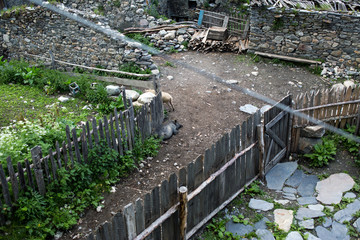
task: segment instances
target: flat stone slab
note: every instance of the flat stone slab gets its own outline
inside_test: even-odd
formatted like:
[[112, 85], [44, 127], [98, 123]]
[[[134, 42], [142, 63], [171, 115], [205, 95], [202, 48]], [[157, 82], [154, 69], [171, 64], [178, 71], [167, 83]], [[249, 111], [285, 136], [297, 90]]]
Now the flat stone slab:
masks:
[[360, 231], [360, 218], [358, 218], [353, 224], [353, 225], [359, 233]]
[[310, 204], [309, 206], [308, 204], [308, 208], [312, 210], [316, 210], [323, 211], [325, 207], [324, 206], [320, 204], [316, 204], [314, 205]]
[[264, 211], [268, 211], [274, 208], [274, 204], [272, 203], [267, 202], [267, 201], [255, 199], [251, 199], [249, 203], [249, 207], [252, 209]]
[[321, 240], [321, 239], [315, 236], [309, 232], [305, 232], [304, 235], [307, 236], [307, 240]]
[[319, 181], [318, 177], [314, 175], [306, 175], [308, 176], [304, 176], [298, 188], [297, 187], [298, 193], [299, 195], [303, 197], [309, 197], [314, 195], [315, 190], [315, 186], [316, 186], [318, 181]]
[[301, 205], [317, 204], [318, 203], [315, 197], [301, 197], [297, 199], [298, 203]]
[[323, 225], [323, 227], [327, 228], [331, 226], [332, 226], [332, 222], [333, 222], [331, 218], [325, 217], [325, 220], [322, 225]]
[[295, 188], [299, 186], [303, 177], [305, 176], [304, 172], [301, 170], [296, 170], [292, 176], [285, 182], [285, 185]]
[[350, 239], [350, 236], [347, 234], [348, 232], [347, 226], [343, 224], [339, 223], [335, 221], [334, 221], [332, 225], [332, 229], [331, 231], [335, 236], [337, 239], [348, 240]]
[[281, 205], [285, 205], [289, 203], [291, 201], [287, 200], [279, 199], [281, 200], [274, 200], [275, 202], [281, 204]]
[[304, 227], [306, 229], [314, 229], [314, 219], [309, 219], [307, 220], [299, 221], [299, 226]]
[[303, 240], [303, 239], [300, 233], [295, 231], [293, 231], [289, 233], [285, 239], [286, 240]]
[[274, 221], [277, 225], [278, 223], [279, 229], [280, 229], [286, 232], [288, 232], [290, 229], [291, 225], [293, 221], [293, 211], [291, 210], [281, 209], [277, 209], [275, 210], [274, 211]]
[[345, 193], [346, 194], [342, 197], [347, 198], [351, 199], [356, 198], [356, 194], [352, 192], [349, 192]]
[[256, 231], [256, 235], [257, 235], [259, 239], [264, 240], [275, 240], [275, 239], [273, 235], [269, 230], [263, 229], [259, 229]]
[[339, 222], [342, 223], [345, 221], [351, 221], [353, 217], [352, 215], [356, 213], [356, 212], [360, 210], [360, 202], [357, 198], [353, 203], [348, 204], [346, 208], [339, 211], [334, 214], [334, 220]]
[[296, 200], [296, 198], [295, 194], [291, 193], [285, 193], [284, 192], [283, 197], [289, 200]]
[[318, 193], [317, 200], [325, 204], [337, 204], [341, 202], [343, 192], [349, 191], [353, 187], [355, 183], [354, 181], [348, 174], [344, 173], [340, 173], [336, 174], [333, 174], [327, 178], [317, 183], [316, 188], [316, 189]]
[[295, 162], [286, 162], [284, 163], [279, 163], [268, 172], [265, 177], [266, 178], [267, 186], [269, 189], [276, 190], [281, 190], [283, 187], [285, 182], [294, 172], [297, 168], [298, 164]]
[[266, 222], [270, 222], [271, 221], [267, 218], [265, 217], [263, 218], [259, 221], [254, 224], [254, 227], [256, 230], [261, 229], [267, 229], [267, 227]]
[[246, 225], [239, 223], [234, 223], [233, 221], [229, 221], [226, 225], [226, 230], [230, 232], [235, 235], [242, 236], [247, 234], [253, 231], [255, 229], [250, 225]]
[[301, 220], [312, 218], [316, 218], [319, 217], [324, 216], [326, 215], [322, 212], [317, 210], [313, 210], [306, 208], [302, 208], [304, 207], [300, 208], [299, 208], [295, 217], [296, 219]]
[[284, 187], [283, 190], [284, 193], [289, 193], [296, 194], [297, 192], [298, 191], [294, 188], [290, 187]]
[[321, 226], [317, 226], [315, 229], [317, 235], [320, 239], [325, 240], [337, 240], [334, 234], [325, 228]]

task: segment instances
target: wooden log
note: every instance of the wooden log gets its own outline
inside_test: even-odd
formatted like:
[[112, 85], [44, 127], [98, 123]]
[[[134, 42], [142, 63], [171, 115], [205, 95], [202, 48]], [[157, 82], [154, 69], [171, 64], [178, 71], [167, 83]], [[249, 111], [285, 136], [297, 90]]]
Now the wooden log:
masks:
[[136, 230], [135, 213], [134, 208], [132, 202], [124, 207], [124, 214], [126, 226], [127, 233], [128, 235], [128, 239], [131, 240], [135, 238], [137, 234], [136, 235]]
[[26, 182], [23, 168], [21, 163], [19, 161], [17, 164], [18, 174], [20, 186], [20, 190], [25, 191], [26, 189]]
[[15, 203], [18, 199], [19, 195], [19, 186], [17, 178], [15, 174], [15, 172], [12, 164], [11, 157], [7, 157], [7, 168], [10, 176], [10, 180], [14, 197]]
[[79, 145], [77, 138], [76, 128], [73, 128], [72, 131], [73, 140], [75, 151], [76, 156], [78, 163], [81, 163], [82, 161], [80, 152]]
[[260, 164], [259, 165], [259, 170], [260, 174], [259, 175], [261, 180], [264, 180], [265, 174], [264, 170], [265, 166], [265, 161], [264, 163], [265, 157], [265, 152], [264, 135], [264, 130], [263, 125], [259, 124], [258, 126], [257, 124], [257, 128], [259, 140], [259, 148], [260, 152], [259, 159]]
[[44, 177], [42, 167], [41, 169], [41, 164], [40, 160], [42, 156], [42, 152], [40, 147], [38, 146], [35, 147], [31, 149], [32, 160], [34, 164], [34, 171], [37, 184], [38, 188], [40, 194], [44, 196], [46, 192], [45, 185]]
[[291, 57], [280, 55], [267, 53], [261, 52], [256, 51], [255, 54], [258, 55], [271, 58], [275, 58], [283, 60], [297, 62], [311, 64], [318, 64], [318, 65], [322, 64], [322, 62], [313, 60], [306, 59], [300, 58]]
[[179, 203], [180, 203], [179, 207], [180, 225], [180, 231], [179, 229], [180, 235], [180, 239], [182, 240], [186, 240], [187, 238], [186, 239], [187, 217], [187, 189], [185, 186], [181, 186], [179, 190]]
[[2, 191], [5, 202], [9, 207], [12, 207], [12, 204], [10, 192], [8, 186], [8, 182], [7, 182], [5, 174], [1, 163], [0, 166], [0, 179], [2, 187]]
[[182, 186], [187, 186], [187, 181], [188, 183], [187, 176], [187, 169], [186, 167], [182, 167], [179, 171], [179, 185]]
[[74, 158], [72, 150], [72, 144], [70, 134], [70, 129], [68, 125], [67, 124], [66, 128], [67, 144], [69, 152], [71, 162], [71, 166], [74, 167]]

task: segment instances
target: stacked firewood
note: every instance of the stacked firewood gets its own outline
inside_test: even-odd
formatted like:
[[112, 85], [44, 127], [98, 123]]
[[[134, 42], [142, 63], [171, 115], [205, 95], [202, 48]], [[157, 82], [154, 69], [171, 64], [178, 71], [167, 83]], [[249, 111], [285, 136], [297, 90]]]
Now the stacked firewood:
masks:
[[231, 36], [231, 35], [223, 40], [217, 40], [209, 39], [208, 36], [208, 30], [201, 30], [203, 31], [199, 31], [195, 32], [188, 44], [189, 49], [190, 49], [202, 52], [218, 51], [221, 52], [233, 52], [240, 53], [246, 51], [248, 48], [248, 40], [243, 40], [238, 36]]

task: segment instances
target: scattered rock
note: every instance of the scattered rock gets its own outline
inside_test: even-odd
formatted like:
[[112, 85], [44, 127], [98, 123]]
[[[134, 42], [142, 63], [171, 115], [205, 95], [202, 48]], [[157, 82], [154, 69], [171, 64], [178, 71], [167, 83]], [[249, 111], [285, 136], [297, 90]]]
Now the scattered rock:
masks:
[[267, 229], [266, 221], [267, 222], [271, 221], [267, 218], [265, 217], [264, 217], [262, 219], [254, 224], [255, 229]]
[[299, 220], [303, 220], [307, 219], [320, 217], [326, 215], [322, 212], [317, 210], [313, 210], [306, 208], [300, 207], [302, 208], [299, 208], [295, 217], [295, 218]]
[[278, 223], [279, 229], [280, 229], [286, 232], [288, 232], [290, 229], [291, 225], [293, 221], [293, 211], [291, 210], [281, 209], [277, 209], [275, 210], [274, 211], [274, 220], [277, 225]]
[[301, 205], [316, 204], [317, 202], [316, 198], [314, 197], [301, 197], [297, 199], [298, 203]]
[[143, 104], [137, 101], [135, 101], [134, 103], [133, 101], [133, 106], [136, 107], [142, 107], [143, 105]]
[[300, 227], [304, 227], [306, 229], [314, 229], [314, 219], [309, 219], [307, 220], [299, 221], [299, 225]]
[[70, 100], [70, 98], [65, 96], [60, 96], [58, 99], [59, 101], [63, 103], [64, 102], [66, 102]]
[[287, 178], [288, 178], [294, 173], [297, 168], [298, 164], [295, 162], [287, 162], [283, 163], [279, 163], [268, 172], [265, 177], [267, 183], [267, 187], [270, 189], [275, 190], [280, 190], [282, 189]]
[[138, 99], [137, 101], [142, 104], [145, 104], [150, 103], [155, 96], [153, 93], [147, 92], [142, 94], [141, 94]]
[[226, 230], [230, 232], [235, 235], [242, 236], [249, 233], [253, 231], [255, 229], [250, 225], [246, 225], [238, 223], [234, 223], [233, 221], [229, 221], [226, 225]]
[[252, 72], [250, 73], [254, 76], [258, 76], [259, 73], [257, 72]]
[[169, 80], [173, 80], [175, 78], [172, 76], [167, 76], [168, 81]]
[[226, 80], [226, 83], [229, 84], [237, 84], [240, 82], [236, 80]]
[[303, 178], [304, 174], [302, 170], [296, 170], [294, 173], [285, 183], [287, 185], [295, 188], [298, 187]]
[[118, 86], [114, 85], [108, 85], [107, 87], [106, 85], [106, 90], [108, 95], [113, 96], [118, 96], [120, 94], [121, 90], [122, 89]]
[[344, 198], [350, 198], [351, 199], [356, 198], [356, 194], [352, 192], [347, 192], [346, 194], [345, 192]]
[[101, 212], [102, 208], [102, 206], [98, 206], [96, 209], [97, 212]]
[[304, 197], [309, 196], [313, 196], [315, 191], [315, 187], [317, 183], [319, 180], [317, 176], [313, 175], [308, 175], [303, 178], [298, 188], [297, 187], [298, 193], [298, 194]]
[[333, 221], [332, 220], [331, 218], [326, 217], [324, 218], [325, 220], [322, 225], [323, 225], [323, 227], [327, 228], [331, 226]]
[[325, 132], [325, 128], [322, 126], [316, 125], [318, 126], [308, 126], [302, 129], [301, 131], [301, 135], [302, 137], [313, 138], [320, 138], [324, 136]]
[[300, 233], [295, 231], [293, 231], [289, 233], [285, 239], [286, 240], [303, 240], [303, 239]]
[[131, 90], [125, 90], [126, 98], [128, 99], [132, 99], [132, 101], [136, 101], [139, 97], [140, 95], [137, 91]]
[[320, 204], [310, 205], [312, 204], [308, 205], [308, 208], [312, 210], [324, 211], [322, 210], [324, 210], [324, 206]]
[[347, 226], [343, 224], [339, 223], [335, 221], [333, 221], [332, 228], [331, 232], [334, 234], [337, 239], [348, 240], [350, 239], [350, 236], [347, 234], [348, 232]]
[[274, 200], [275, 202], [281, 204], [281, 205], [285, 205], [289, 203], [291, 201], [287, 200]]
[[328, 230], [325, 228], [321, 226], [317, 226], [315, 229], [318, 237], [323, 240], [337, 240], [335, 236]]
[[317, 183], [316, 188], [316, 189], [318, 193], [317, 200], [323, 203], [324, 204], [336, 204], [340, 203], [342, 196], [343, 192], [349, 191], [354, 185], [355, 183], [353, 179], [347, 174], [343, 173], [339, 173], [337, 174], [333, 174], [327, 178]]
[[360, 218], [358, 218], [353, 224], [353, 225], [359, 233], [360, 231]]
[[313, 149], [313, 147], [317, 144], [323, 143], [322, 142], [322, 140], [318, 138], [312, 138], [300, 137], [299, 142], [298, 149], [301, 154], [305, 154], [310, 153]]
[[297, 192], [298, 191], [294, 188], [290, 187], [284, 187], [283, 190], [284, 193], [291, 193], [296, 194]]
[[264, 211], [268, 211], [274, 208], [274, 204], [272, 203], [267, 202], [267, 201], [255, 199], [252, 198], [249, 203], [249, 207], [252, 209]]
[[269, 230], [263, 229], [258, 229], [256, 232], [256, 234], [260, 240], [275, 240], [274, 236], [273, 235]]
[[334, 214], [334, 220], [338, 221], [338, 222], [342, 223], [345, 221], [351, 221], [353, 217], [353, 214], [360, 210], [360, 202], [357, 198], [353, 203], [348, 204], [346, 208], [339, 211]]
[[307, 236], [307, 240], [321, 240], [321, 239], [315, 236], [309, 232], [305, 232], [304, 235]]
[[291, 193], [285, 193], [284, 192], [283, 197], [289, 200], [293, 200], [291, 201], [296, 200], [296, 198], [295, 194]]
[[258, 109], [257, 107], [250, 104], [245, 104], [245, 105], [240, 107], [240, 111], [250, 114], [252, 114], [257, 113], [255, 112], [259, 110]]

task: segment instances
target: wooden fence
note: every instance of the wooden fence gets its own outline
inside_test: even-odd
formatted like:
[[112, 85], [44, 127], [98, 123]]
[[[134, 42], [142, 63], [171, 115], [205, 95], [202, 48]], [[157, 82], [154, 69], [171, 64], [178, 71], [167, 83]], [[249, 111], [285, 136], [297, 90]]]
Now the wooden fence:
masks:
[[[29, 187], [43, 194], [46, 192], [46, 185], [57, 179], [56, 172], [58, 168], [68, 168], [69, 165], [73, 166], [75, 162], [83, 163], [87, 163], [88, 157], [88, 150], [99, 144], [102, 141], [106, 141], [108, 147], [113, 149], [122, 155], [128, 150], [132, 150], [136, 138], [144, 139], [151, 135], [153, 130], [163, 123], [163, 106], [160, 91], [150, 104], [143, 105], [136, 117], [131, 99], [127, 99], [125, 93], [125, 88], [122, 89], [125, 111], [120, 111], [114, 110], [114, 114], [110, 114], [109, 118], [105, 116], [98, 121], [94, 118], [82, 126], [82, 132], [79, 138], [76, 128], [70, 130], [69, 126], [66, 126], [66, 140], [61, 145], [56, 141], [56, 150], [50, 149], [47, 155], [43, 157], [43, 151], [39, 146], [35, 147], [31, 150], [32, 160], [32, 164], [25, 158], [25, 168], [19, 161], [17, 164], [17, 173], [15, 170], [11, 158], [7, 157], [7, 169], [6, 174], [3, 167], [0, 163], [0, 178], [2, 194], [0, 200], [0, 208], [4, 203], [10, 207], [17, 201], [20, 190], [25, 190]], [[0, 220], [4, 221], [3, 216], [0, 215]]]
[[[237, 196], [244, 188], [258, 177], [259, 171], [259, 154], [257, 127], [260, 123], [261, 112], [257, 112], [246, 121], [232, 129], [231, 134], [226, 134], [194, 161], [179, 170], [178, 177], [174, 172], [170, 177], [144, 196], [129, 204], [110, 221], [103, 224], [95, 231], [86, 237], [90, 239], [144, 239], [149, 237], [153, 239], [185, 239], [183, 231], [186, 225], [186, 239], [190, 237], [218, 212]], [[187, 201], [185, 207], [180, 202], [179, 186], [186, 186], [188, 190]], [[187, 209], [187, 215], [178, 216], [183, 212], [178, 209]], [[185, 219], [185, 223], [180, 223]]]
[[206, 27], [210, 27], [214, 26], [223, 27], [227, 28], [230, 35], [240, 36], [243, 40], [247, 38], [248, 36], [250, 23], [249, 18], [248, 16], [245, 16], [239, 13], [237, 14], [228, 15], [204, 10], [196, 10], [199, 15], [199, 19], [201, 19], [202, 20], [198, 22], [202, 24], [202, 25]]
[[[311, 117], [320, 120], [338, 128], [345, 128], [347, 124], [353, 125], [357, 125], [356, 136], [359, 132], [360, 123], [359, 125], [360, 90], [360, 86], [356, 86], [355, 88], [348, 87], [348, 88], [337, 92], [335, 89], [329, 90], [323, 90], [315, 91], [298, 95], [294, 100], [294, 109]], [[291, 151], [296, 152], [298, 147], [300, 136], [300, 129], [313, 124], [306, 119], [298, 117], [294, 117], [293, 123], [292, 136], [291, 135], [292, 140]]]

